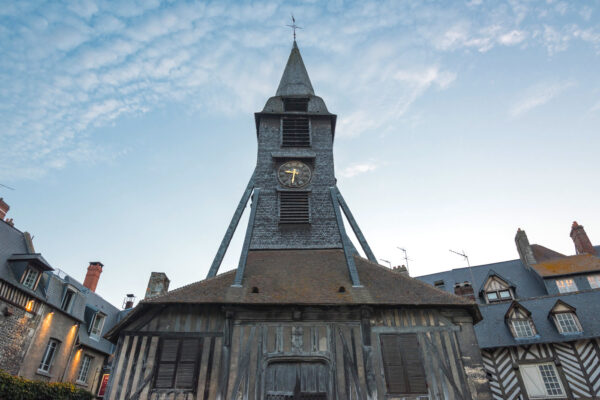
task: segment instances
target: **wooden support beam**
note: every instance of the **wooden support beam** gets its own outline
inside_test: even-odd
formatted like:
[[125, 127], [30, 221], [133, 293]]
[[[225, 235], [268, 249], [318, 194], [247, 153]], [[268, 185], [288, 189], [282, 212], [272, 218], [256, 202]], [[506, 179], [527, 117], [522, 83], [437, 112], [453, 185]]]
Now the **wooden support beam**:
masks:
[[242, 250], [239, 261], [234, 282], [232, 285], [234, 287], [241, 287], [247, 259], [249, 249], [255, 220], [257, 206], [259, 199], [260, 189], [256, 188], [253, 195], [250, 214], [247, 228]]
[[359, 278], [353, 256], [350, 243], [344, 227], [339, 205], [339, 199], [337, 189], [334, 187], [330, 187], [330, 193], [340, 235], [342, 240], [343, 248], [349, 272], [353, 287], [361, 287]]
[[368, 243], [349, 208], [342, 195], [337, 187], [335, 187], [339, 203], [360, 244], [367, 257], [371, 262], [378, 263], [376, 258], [373, 253]]
[[254, 172], [250, 179], [242, 197], [238, 205], [217, 252], [207, 275], [207, 278], [215, 277], [217, 273], [237, 227], [253, 189], [254, 185]]

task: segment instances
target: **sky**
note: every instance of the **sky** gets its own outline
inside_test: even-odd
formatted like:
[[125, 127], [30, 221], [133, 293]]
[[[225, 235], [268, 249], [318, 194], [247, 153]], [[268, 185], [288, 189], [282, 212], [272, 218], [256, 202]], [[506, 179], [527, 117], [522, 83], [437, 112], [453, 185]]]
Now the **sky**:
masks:
[[[89, 261], [105, 263], [97, 292], [119, 307], [127, 292], [143, 297], [151, 271], [164, 271], [175, 288], [204, 278], [257, 160], [254, 115], [274, 95], [292, 45], [290, 13], [301, 27], [297, 41], [316, 93], [338, 117], [334, 153], [338, 185], [377, 257], [396, 265], [405, 264], [401, 247], [408, 251], [410, 274], [416, 276], [466, 266], [466, 261], [449, 250], [467, 253], [472, 266], [518, 258], [513, 239], [518, 227], [526, 230], [530, 241], [569, 255], [575, 252], [569, 233], [572, 220], [583, 224], [593, 244], [600, 244], [600, 216], [598, 212], [600, 157], [600, 1], [329, 1], [251, 2], [117, 1], [3, 1], [0, 8], [0, 180], [0, 194], [11, 207], [9, 213], [19, 230], [31, 232], [36, 249], [54, 266], [82, 281]], [[220, 272], [236, 267], [245, 226], [242, 220]]]

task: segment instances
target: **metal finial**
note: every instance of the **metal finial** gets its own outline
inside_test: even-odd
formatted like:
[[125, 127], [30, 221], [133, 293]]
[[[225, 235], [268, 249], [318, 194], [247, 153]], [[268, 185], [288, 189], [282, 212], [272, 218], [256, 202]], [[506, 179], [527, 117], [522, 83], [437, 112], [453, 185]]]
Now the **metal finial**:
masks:
[[294, 42], [296, 39], [296, 29], [301, 29], [303, 28], [297, 25], [296, 25], [294, 16], [291, 13], [292, 24], [290, 25], [285, 25], [293, 29], [293, 36]]

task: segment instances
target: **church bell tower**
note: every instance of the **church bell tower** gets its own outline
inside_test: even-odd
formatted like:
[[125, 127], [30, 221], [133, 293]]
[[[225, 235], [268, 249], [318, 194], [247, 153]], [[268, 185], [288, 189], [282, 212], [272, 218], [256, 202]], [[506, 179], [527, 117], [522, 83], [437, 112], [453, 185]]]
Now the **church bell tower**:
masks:
[[208, 277], [215, 276], [248, 200], [252, 198], [250, 216], [238, 269], [235, 285], [242, 285], [245, 263], [249, 251], [262, 250], [344, 249], [353, 286], [361, 286], [352, 258], [357, 252], [346, 234], [342, 220], [343, 212], [370, 261], [377, 262], [336, 185], [333, 156], [333, 147], [337, 115], [329, 112], [322, 98], [316, 96], [296, 42], [295, 40], [275, 96], [269, 98], [262, 111], [255, 113], [256, 129], [258, 145], [257, 164], [211, 267]]

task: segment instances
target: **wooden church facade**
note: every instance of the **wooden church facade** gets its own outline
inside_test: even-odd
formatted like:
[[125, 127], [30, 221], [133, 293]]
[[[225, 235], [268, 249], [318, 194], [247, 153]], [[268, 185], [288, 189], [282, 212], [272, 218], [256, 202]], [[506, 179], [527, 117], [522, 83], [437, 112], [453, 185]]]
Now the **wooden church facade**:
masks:
[[[322, 99], [315, 95], [295, 41], [277, 93], [257, 115], [258, 163], [206, 279], [142, 302], [106, 336], [118, 345], [105, 400], [158, 399], [265, 399], [269, 400], [298, 399], [492, 399], [472, 325], [481, 319], [477, 306], [466, 298], [455, 296], [379, 265], [335, 183], [332, 148], [336, 116], [328, 112]], [[237, 270], [216, 274], [242, 212], [251, 197], [250, 217]], [[345, 215], [367, 257], [360, 257], [345, 232], [341, 213]]]

